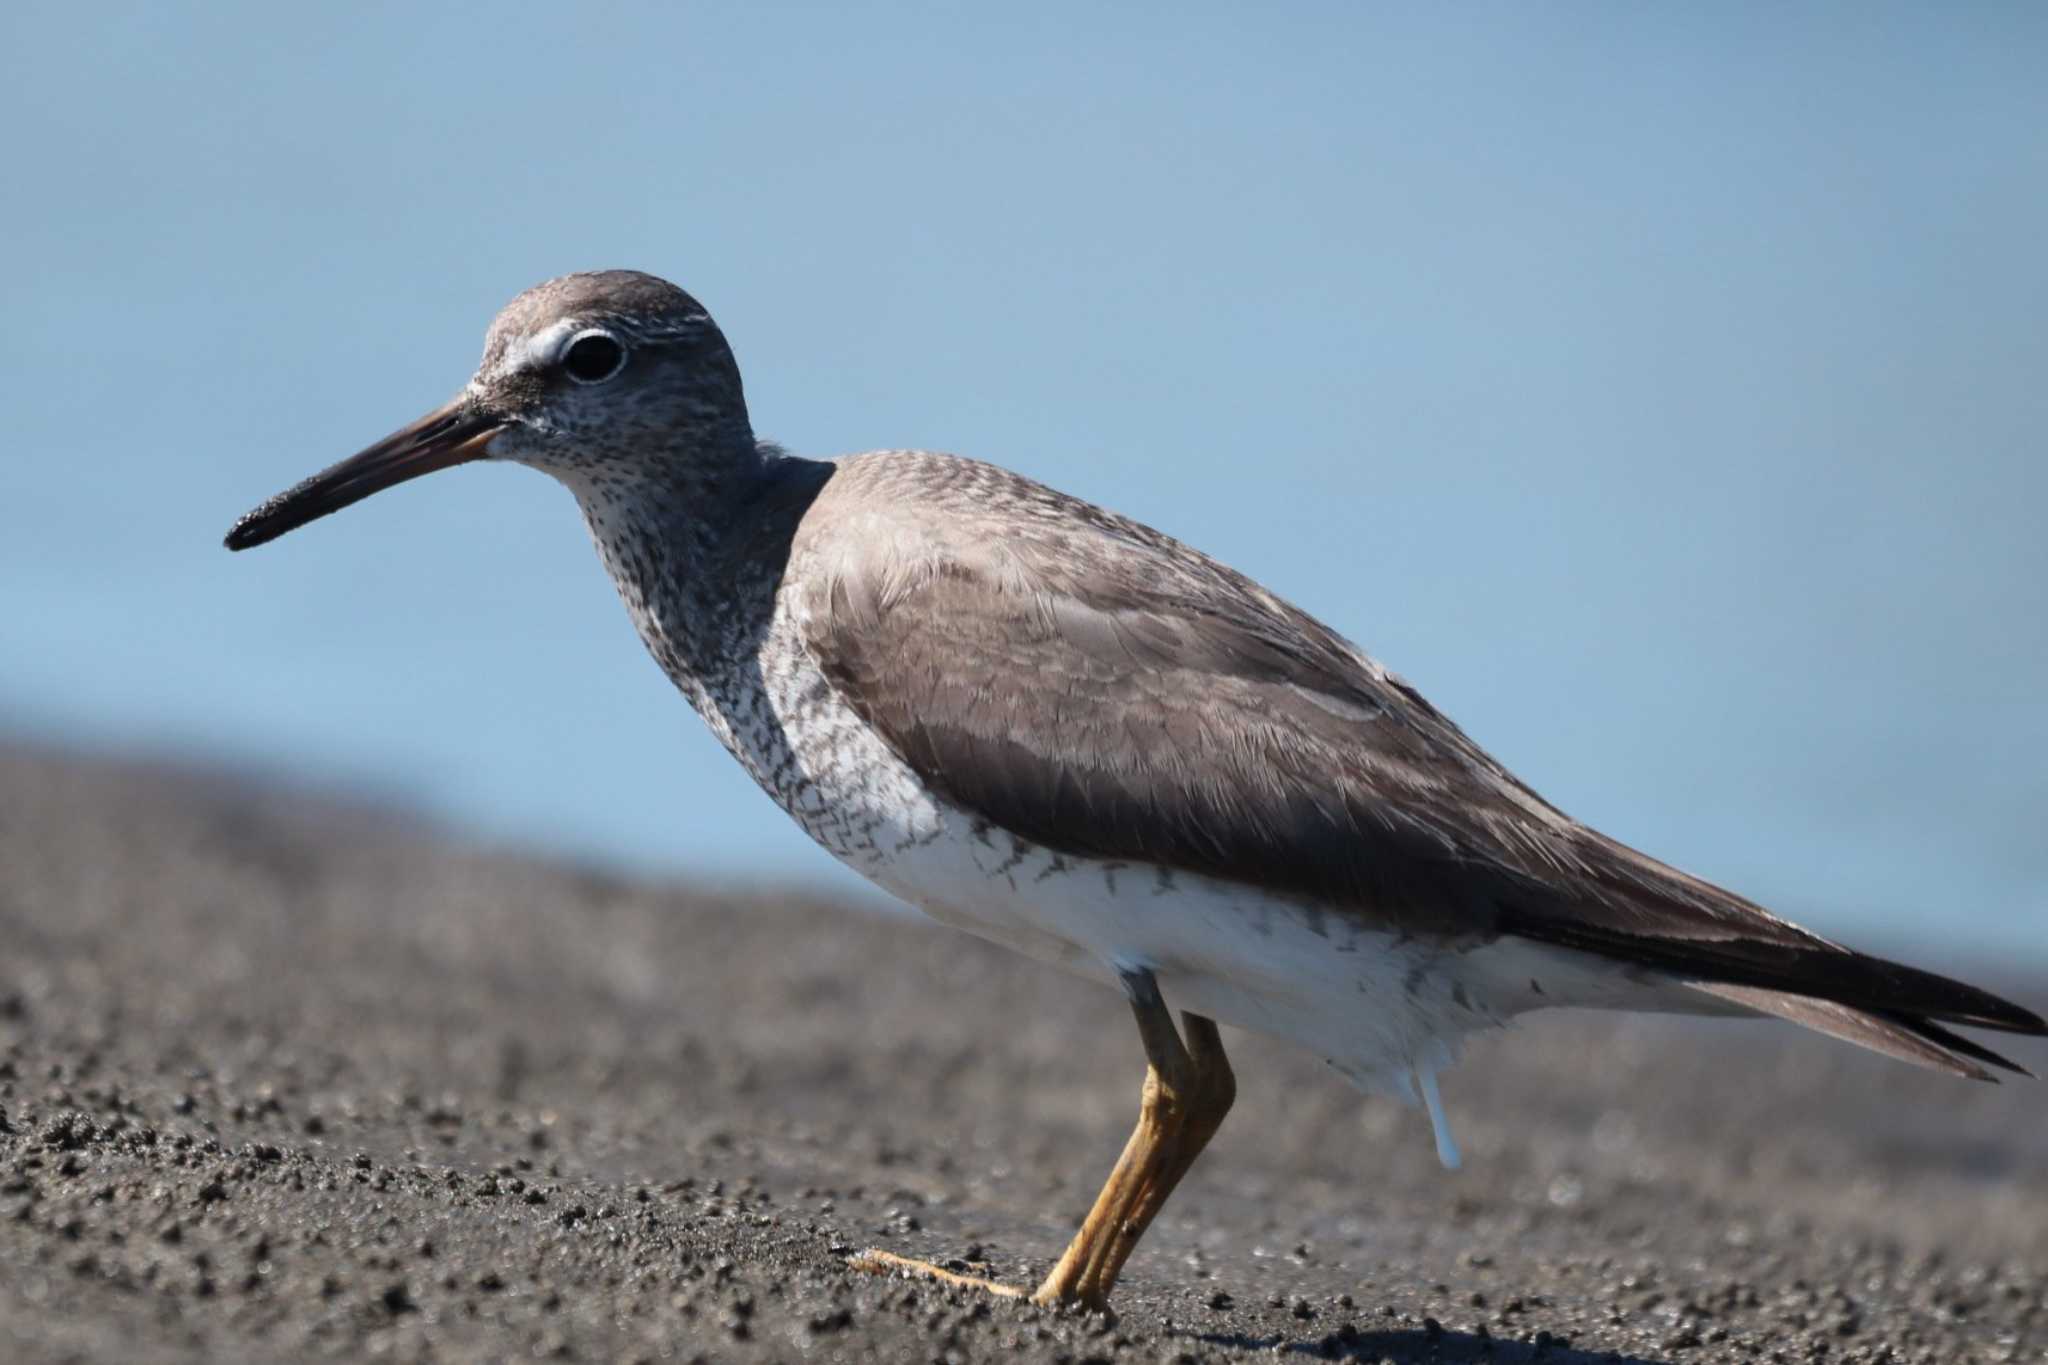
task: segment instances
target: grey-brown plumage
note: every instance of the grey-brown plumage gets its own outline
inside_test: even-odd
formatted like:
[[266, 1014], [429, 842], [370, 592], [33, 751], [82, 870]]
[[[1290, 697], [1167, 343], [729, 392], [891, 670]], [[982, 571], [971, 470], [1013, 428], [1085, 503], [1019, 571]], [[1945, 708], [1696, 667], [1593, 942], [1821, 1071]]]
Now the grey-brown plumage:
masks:
[[[1966, 1077], [2014, 1065], [1949, 1026], [2043, 1033], [2039, 1016], [1968, 985], [1845, 949], [1572, 821], [1495, 762], [1408, 685], [1323, 625], [1241, 575], [1163, 534], [999, 468], [946, 455], [892, 451], [827, 462], [798, 459], [755, 441], [731, 350], [702, 307], [675, 286], [629, 271], [556, 279], [519, 297], [494, 324], [478, 374], [454, 403], [245, 517], [227, 543], [251, 546], [413, 474], [485, 455], [533, 464], [570, 487], [648, 648], [728, 748], [811, 836], [870, 877], [941, 918], [1124, 986], [1136, 1008], [1155, 1079], [1219, 1122], [1233, 1089], [1212, 1024], [1193, 1015], [1183, 1049], [1161, 1004], [1162, 984], [1207, 1013], [1309, 1042], [1362, 1082], [1417, 1076], [1437, 1118], [1433, 1072], [1460, 1033], [1548, 1003], [1762, 1011]], [[1214, 1127], [1160, 1122], [1125, 1186], [1116, 1180], [1042, 1296], [1105, 1296], [1124, 1252], [1103, 1249], [1145, 1220]]]
[[[1151, 529], [992, 466], [945, 456], [891, 453], [843, 463], [794, 533], [797, 561], [830, 567], [807, 576], [811, 650], [848, 701], [935, 787], [997, 827], [1063, 853], [1165, 866], [1253, 884], [1413, 933], [1512, 934], [1618, 959], [1699, 982], [1749, 989], [1727, 997], [1976, 1076], [1982, 1070], [1945, 1053], [2012, 1065], [1936, 1026], [1936, 1021], [2038, 1032], [2038, 1018], [1973, 987], [1844, 949], [1568, 819], [1495, 762], [1413, 689], [1310, 617], [1225, 566]], [[1813, 996], [1848, 1009], [1822, 1015], [1787, 997]]]

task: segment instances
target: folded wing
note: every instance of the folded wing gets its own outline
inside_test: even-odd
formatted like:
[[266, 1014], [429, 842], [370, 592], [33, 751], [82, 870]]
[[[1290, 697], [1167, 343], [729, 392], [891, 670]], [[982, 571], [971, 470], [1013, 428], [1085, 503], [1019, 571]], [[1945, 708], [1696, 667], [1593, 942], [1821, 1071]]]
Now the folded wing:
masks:
[[[1971, 1076], [2008, 1061], [1942, 1027], [1945, 1023], [2041, 1034], [2039, 1016], [1966, 984], [1845, 949], [1572, 821], [1511, 775], [1407, 685], [1328, 629], [1230, 569], [1155, 531], [990, 467], [957, 462], [973, 471], [967, 494], [905, 503], [853, 532], [834, 523], [828, 486], [797, 549], [823, 562], [804, 575], [807, 642], [837, 688], [907, 763], [956, 804], [1027, 840], [1067, 854], [1156, 864], [1257, 886], [1412, 932], [1511, 934], [1663, 972], [1740, 1004]], [[1003, 534], [978, 511], [996, 480], [1006, 504]], [[1016, 499], [1040, 512], [1019, 535]]]

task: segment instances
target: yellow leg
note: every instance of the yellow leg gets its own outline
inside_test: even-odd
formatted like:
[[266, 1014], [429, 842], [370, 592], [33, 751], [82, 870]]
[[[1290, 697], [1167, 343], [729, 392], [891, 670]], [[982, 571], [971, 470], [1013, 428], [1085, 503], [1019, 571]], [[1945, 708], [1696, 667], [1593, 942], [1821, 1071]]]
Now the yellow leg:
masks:
[[[1030, 1298], [1036, 1304], [1103, 1309], [1123, 1265], [1161, 1207], [1215, 1133], [1235, 1100], [1235, 1082], [1214, 1021], [1194, 1014], [1183, 1014], [1188, 1038], [1183, 1042], [1149, 972], [1134, 972], [1124, 978], [1149, 1063], [1138, 1122], [1105, 1186], [1061, 1259]], [[1008, 1297], [1023, 1297], [1023, 1290], [879, 1251], [867, 1251], [851, 1260], [855, 1268], [881, 1273], [906, 1270]]]

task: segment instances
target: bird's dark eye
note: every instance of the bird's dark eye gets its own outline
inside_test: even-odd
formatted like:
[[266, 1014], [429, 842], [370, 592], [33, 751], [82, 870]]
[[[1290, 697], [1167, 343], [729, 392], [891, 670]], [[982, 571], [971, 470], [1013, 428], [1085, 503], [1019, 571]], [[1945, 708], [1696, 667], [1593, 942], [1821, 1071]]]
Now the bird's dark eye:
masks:
[[562, 354], [560, 363], [564, 371], [575, 381], [586, 384], [600, 383], [616, 375], [624, 366], [627, 356], [624, 346], [610, 334], [592, 330], [576, 337]]

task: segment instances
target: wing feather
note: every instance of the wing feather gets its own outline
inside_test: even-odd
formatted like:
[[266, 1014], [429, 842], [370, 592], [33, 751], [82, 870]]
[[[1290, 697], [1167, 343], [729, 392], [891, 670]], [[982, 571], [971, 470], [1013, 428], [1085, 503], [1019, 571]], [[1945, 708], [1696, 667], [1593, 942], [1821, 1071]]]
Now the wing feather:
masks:
[[1920, 1021], [1905, 1051], [1952, 1043], [1930, 1020], [2033, 1033], [2045, 1031], [2040, 1017], [1974, 987], [1845, 949], [1572, 821], [1495, 762], [1414, 689], [1326, 627], [1234, 571], [1151, 529], [994, 468], [948, 457], [895, 455], [847, 465], [820, 499], [804, 590], [807, 643], [835, 687], [910, 765], [953, 802], [1015, 835], [1065, 854], [1150, 863], [1246, 883], [1413, 932], [1514, 934], [1703, 982], [1832, 1001], [1884, 1021]]

